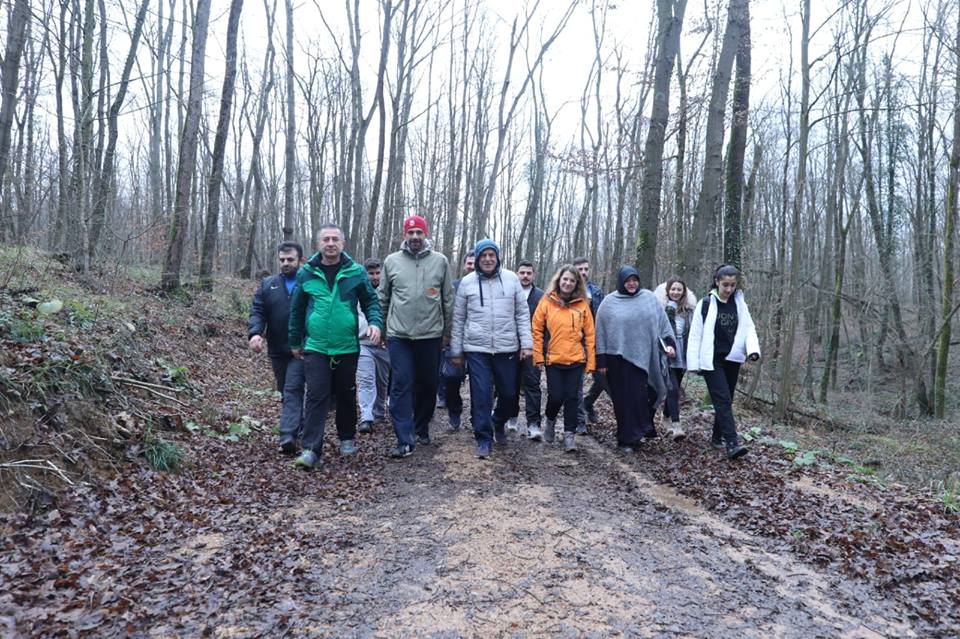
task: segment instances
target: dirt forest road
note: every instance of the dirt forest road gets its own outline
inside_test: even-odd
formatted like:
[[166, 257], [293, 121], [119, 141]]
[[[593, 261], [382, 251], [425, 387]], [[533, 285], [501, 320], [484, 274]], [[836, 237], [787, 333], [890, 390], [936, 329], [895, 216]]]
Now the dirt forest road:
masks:
[[[303, 572], [275, 589], [279, 608], [293, 613], [294, 623], [286, 629], [290, 636], [459, 637], [541, 636], [718, 637], [915, 637], [888, 602], [879, 601], [862, 585], [818, 572], [788, 556], [768, 553], [758, 541], [725, 525], [666, 488], [651, 483], [638, 471], [636, 459], [619, 455], [584, 436], [579, 454], [563, 454], [559, 447], [513, 439], [507, 448], [497, 447], [491, 460], [479, 461], [472, 456], [472, 434], [437, 429], [433, 445], [420, 447], [411, 458], [387, 465], [388, 483], [371, 502], [355, 506], [350, 514], [329, 515], [329, 504], [309, 501], [299, 508], [277, 511], [271, 519], [276, 528], [298, 527], [307, 537], [342, 539], [338, 553], [299, 549]], [[222, 636], [244, 636], [257, 622], [242, 606], [213, 620]]]

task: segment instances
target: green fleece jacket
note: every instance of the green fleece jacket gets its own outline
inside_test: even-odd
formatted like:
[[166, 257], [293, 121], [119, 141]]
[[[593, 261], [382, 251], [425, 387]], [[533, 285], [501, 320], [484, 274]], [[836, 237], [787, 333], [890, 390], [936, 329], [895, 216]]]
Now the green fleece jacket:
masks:
[[371, 285], [365, 270], [345, 253], [341, 253], [341, 263], [331, 288], [321, 267], [321, 255], [317, 252], [298, 272], [290, 304], [289, 337], [290, 348], [330, 355], [354, 353], [359, 351], [358, 330], [358, 307], [362, 310], [369, 324], [383, 330], [383, 318], [375, 289]]
[[403, 242], [402, 249], [387, 256], [384, 261], [378, 294], [383, 313], [386, 318], [387, 337], [415, 340], [437, 338], [451, 335], [454, 295], [449, 264], [445, 255], [432, 251], [432, 244], [428, 241], [424, 249], [414, 256]]

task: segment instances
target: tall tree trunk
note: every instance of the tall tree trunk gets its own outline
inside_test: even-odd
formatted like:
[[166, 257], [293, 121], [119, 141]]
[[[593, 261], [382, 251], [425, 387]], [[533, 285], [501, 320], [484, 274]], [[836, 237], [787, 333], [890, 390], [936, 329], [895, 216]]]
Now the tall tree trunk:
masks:
[[671, 78], [679, 48], [679, 44], [686, 4], [686, 0], [657, 0], [658, 21], [657, 54], [654, 77], [653, 102], [644, 152], [641, 210], [636, 249], [636, 263], [643, 285], [652, 285], [657, 255], [657, 244], [661, 211], [663, 171], [663, 149], [669, 115], [669, 102]]
[[118, 90], [114, 100], [110, 107], [108, 117], [108, 139], [97, 182], [96, 194], [93, 204], [87, 250], [88, 256], [86, 261], [94, 265], [100, 237], [106, 220], [106, 208], [114, 178], [115, 153], [118, 135], [118, 117], [127, 93], [130, 76], [137, 53], [147, 9], [151, 0], [142, 0], [136, 16], [133, 31], [131, 35], [131, 43], [119, 83]]
[[223, 173], [225, 150], [231, 117], [237, 65], [237, 36], [243, 0], [232, 0], [228, 22], [224, 79], [222, 89], [220, 107], [212, 157], [212, 164], [208, 187], [207, 209], [199, 273], [199, 283], [202, 290], [211, 291], [213, 286], [213, 272], [218, 236], [221, 188], [223, 184]]
[[945, 217], [944, 244], [943, 293], [941, 312], [942, 325], [937, 352], [934, 396], [935, 402], [935, 416], [942, 419], [945, 415], [947, 370], [949, 356], [954, 295], [954, 255], [956, 243], [956, 228], [960, 195], [960, 23], [958, 29], [955, 52], [957, 60], [955, 75], [955, 95], [953, 139], [950, 158]]
[[176, 183], [176, 192], [165, 260], [161, 277], [161, 286], [164, 291], [170, 292], [180, 288], [180, 274], [184, 247], [187, 235], [191, 192], [191, 181], [195, 169], [199, 124], [202, 106], [205, 55], [210, 9], [210, 0], [198, 0], [193, 32], [194, 36], [191, 55], [190, 83], [187, 109], [180, 144]]
[[730, 140], [728, 145], [724, 222], [723, 261], [741, 269], [742, 238], [741, 233], [742, 195], [744, 176], [744, 164], [749, 112], [749, 101], [751, 78], [751, 40], [749, 10], [749, 0], [744, 3], [744, 23], [736, 59], [736, 74], [734, 85]]
[[743, 32], [747, 25], [747, 0], [730, 0], [726, 28], [713, 77], [704, 144], [705, 148], [702, 182], [698, 198], [692, 231], [683, 250], [680, 262], [681, 275], [688, 281], [694, 281], [701, 270], [707, 253], [707, 242], [710, 231], [718, 229], [717, 216], [723, 170], [723, 158], [724, 120], [731, 73]]
[[296, 169], [296, 122], [295, 118], [294, 65], [294, 10], [292, 0], [286, 0], [286, 121], [285, 158], [284, 199], [284, 212], [283, 237], [284, 241], [292, 239], [294, 231], [294, 189]]
[[28, 22], [30, 18], [29, 4], [28, 0], [15, 0], [8, 22], [6, 46], [1, 68], [0, 89], [2, 93], [0, 100], [0, 186], [4, 181], [4, 177], [9, 161], [9, 154], [11, 143], [11, 132], [18, 93], [18, 82], [21, 58], [26, 38]]

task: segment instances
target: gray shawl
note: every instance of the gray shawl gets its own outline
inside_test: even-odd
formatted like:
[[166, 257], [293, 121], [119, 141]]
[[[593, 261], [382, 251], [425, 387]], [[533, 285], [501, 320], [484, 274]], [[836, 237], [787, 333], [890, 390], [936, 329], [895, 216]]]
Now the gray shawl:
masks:
[[633, 296], [617, 292], [605, 296], [598, 310], [596, 318], [596, 354], [617, 355], [648, 373], [648, 384], [657, 392], [657, 406], [665, 399], [667, 388], [667, 364], [666, 357], [659, 345], [659, 341], [674, 337], [667, 315], [655, 296], [649, 290], [641, 289]]

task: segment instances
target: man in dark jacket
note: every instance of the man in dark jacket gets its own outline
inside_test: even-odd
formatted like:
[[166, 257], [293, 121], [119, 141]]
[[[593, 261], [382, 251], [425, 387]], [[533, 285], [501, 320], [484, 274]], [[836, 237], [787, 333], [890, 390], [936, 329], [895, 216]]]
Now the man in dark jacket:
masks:
[[250, 314], [248, 334], [250, 349], [259, 354], [266, 343], [274, 374], [277, 390], [283, 393], [283, 407], [280, 423], [280, 449], [283, 454], [296, 454], [296, 438], [302, 426], [304, 386], [303, 361], [293, 358], [288, 342], [289, 301], [294, 288], [297, 273], [303, 258], [302, 246], [292, 242], [282, 242], [277, 250], [280, 273], [263, 278], [255, 292]]
[[[597, 424], [598, 420], [594, 407], [595, 402], [604, 391], [608, 392], [606, 375], [596, 371], [593, 375], [593, 382], [589, 391], [586, 396], [581, 399], [579, 412], [577, 434], [587, 434], [586, 423]], [[590, 280], [590, 261], [585, 257], [578, 257], [573, 260], [573, 265], [581, 275], [586, 283], [592, 315], [596, 320], [596, 314], [604, 295], [604, 291]]]
[[[519, 379], [524, 400], [526, 423], [528, 437], [540, 434], [542, 396], [541, 389], [541, 371], [533, 365], [533, 358], [520, 360], [520, 374]], [[523, 259], [518, 263], [516, 271], [527, 300], [530, 315], [531, 319], [545, 291], [535, 285], [535, 272], [533, 264], [530, 260]], [[507, 423], [507, 431], [517, 431], [517, 419], [519, 412], [519, 401]]]

